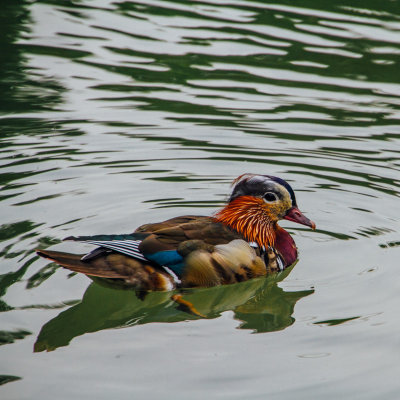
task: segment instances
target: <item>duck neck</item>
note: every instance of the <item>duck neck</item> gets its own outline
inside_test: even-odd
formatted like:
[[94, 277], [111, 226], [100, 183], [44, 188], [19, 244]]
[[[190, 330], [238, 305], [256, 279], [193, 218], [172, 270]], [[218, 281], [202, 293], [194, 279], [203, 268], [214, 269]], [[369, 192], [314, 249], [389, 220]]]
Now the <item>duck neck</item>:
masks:
[[285, 267], [289, 266], [295, 262], [298, 256], [297, 248], [295, 243], [293, 239], [289, 233], [284, 229], [277, 225], [276, 234], [276, 242], [275, 246], [276, 248], [283, 258], [285, 263]]
[[258, 246], [267, 248], [269, 246], [274, 247], [276, 237], [277, 221], [273, 221], [266, 210], [265, 205], [262, 199], [258, 199], [251, 196], [242, 196], [232, 201], [219, 211], [218, 211], [214, 217], [216, 221], [228, 226], [242, 235], [247, 241], [257, 243]]

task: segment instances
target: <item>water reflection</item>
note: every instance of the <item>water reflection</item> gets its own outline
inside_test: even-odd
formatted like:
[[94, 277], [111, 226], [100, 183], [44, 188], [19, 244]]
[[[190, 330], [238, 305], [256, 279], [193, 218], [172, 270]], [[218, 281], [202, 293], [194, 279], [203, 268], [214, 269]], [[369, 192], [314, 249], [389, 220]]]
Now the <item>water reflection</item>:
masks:
[[0, 385], [4, 385], [4, 384], [16, 381], [22, 379], [21, 377], [9, 375], [0, 375]]
[[0, 113], [20, 113], [29, 111], [34, 112], [50, 110], [61, 101], [61, 94], [65, 90], [58, 80], [48, 77], [43, 77], [39, 69], [31, 68], [28, 64], [28, 58], [21, 46], [16, 46], [15, 43], [28, 35], [32, 24], [31, 14], [29, 9], [30, 1], [24, 1], [2, 0], [2, 14], [0, 18], [1, 24], [0, 55], [0, 91], [2, 94], [0, 98]]
[[[137, 296], [133, 290], [119, 290], [92, 283], [87, 289], [80, 303], [62, 312], [43, 326], [34, 345], [34, 352], [54, 350], [59, 347], [67, 346], [73, 338], [88, 333], [105, 329], [126, 327], [156, 322], [177, 322], [202, 318], [183, 311], [171, 299], [171, 292], [151, 292], [144, 296]], [[230, 310], [234, 312], [234, 318], [241, 321], [239, 329], [250, 329], [257, 333], [282, 330], [291, 325], [295, 320], [292, 316], [295, 304], [300, 299], [313, 293], [313, 289], [294, 292], [287, 292], [278, 286], [279, 282], [289, 274], [292, 267], [279, 275], [256, 279], [242, 283], [211, 288], [190, 290], [184, 292], [184, 298], [195, 306], [197, 310], [207, 318], [216, 318], [223, 312]]]

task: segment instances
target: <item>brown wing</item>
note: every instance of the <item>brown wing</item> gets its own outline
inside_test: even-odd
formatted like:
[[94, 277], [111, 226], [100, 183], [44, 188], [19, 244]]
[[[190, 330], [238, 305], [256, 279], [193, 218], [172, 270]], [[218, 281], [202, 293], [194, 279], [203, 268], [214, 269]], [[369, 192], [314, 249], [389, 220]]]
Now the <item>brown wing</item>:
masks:
[[184, 216], [171, 219], [160, 223], [143, 225], [136, 230], [136, 232], [147, 233], [152, 233], [148, 237], [144, 239], [140, 246], [140, 250], [145, 254], [153, 254], [159, 251], [172, 250], [177, 250], [180, 252], [185, 246], [185, 242], [194, 240], [203, 242], [203, 246], [221, 244], [225, 244], [235, 239], [242, 238], [238, 233], [233, 231], [225, 225], [214, 221], [212, 217], [198, 216]]

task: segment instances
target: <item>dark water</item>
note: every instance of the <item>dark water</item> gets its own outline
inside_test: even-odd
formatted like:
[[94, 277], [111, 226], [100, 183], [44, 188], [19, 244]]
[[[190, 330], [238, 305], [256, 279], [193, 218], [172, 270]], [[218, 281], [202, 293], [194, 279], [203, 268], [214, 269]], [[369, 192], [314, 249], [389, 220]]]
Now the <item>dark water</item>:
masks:
[[[3, 0], [0, 15], [1, 240], [0, 298], [0, 399], [205, 399], [311, 399], [398, 399], [399, 291], [400, 96], [400, 4], [396, 1], [297, 2], [225, 1], [27, 1]], [[316, 232], [283, 223], [294, 237], [301, 252], [299, 263], [284, 275], [221, 288], [195, 290], [187, 295], [209, 319], [198, 318], [177, 309], [167, 293], [153, 293], [139, 300], [133, 292], [104, 287], [37, 258], [32, 251], [37, 247], [79, 251], [87, 250], [59, 242], [67, 235], [130, 232], [138, 225], [186, 213], [210, 214], [225, 201], [231, 180], [244, 172], [266, 173], [285, 177], [296, 190], [299, 206], [318, 225]]]

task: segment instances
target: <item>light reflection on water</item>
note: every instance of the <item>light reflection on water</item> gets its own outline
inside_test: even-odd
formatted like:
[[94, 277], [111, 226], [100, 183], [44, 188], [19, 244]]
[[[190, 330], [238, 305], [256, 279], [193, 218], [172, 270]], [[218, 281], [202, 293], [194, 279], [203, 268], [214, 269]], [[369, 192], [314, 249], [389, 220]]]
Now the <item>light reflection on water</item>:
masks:
[[[109, 398], [111, 391], [118, 398], [145, 397], [205, 398], [309, 397], [397, 398], [397, 336], [398, 283], [396, 266], [399, 253], [397, 200], [399, 196], [400, 82], [398, 72], [400, 49], [400, 7], [394, 2], [376, 4], [372, 2], [325, 5], [309, 0], [300, 7], [289, 4], [242, 1], [217, 2], [145, 1], [14, 2], [6, 0], [2, 26], [0, 76], [2, 220], [0, 230], [2, 265], [0, 285], [2, 383], [7, 399], [52, 398], [62, 392], [67, 396]], [[240, 286], [243, 296], [232, 296], [230, 288], [196, 293], [211, 319], [192, 321], [163, 298], [123, 305], [134, 294], [105, 289], [35, 258], [32, 250], [38, 246], [74, 250], [59, 241], [70, 234], [129, 232], [140, 224], [187, 213], [210, 214], [225, 201], [231, 180], [246, 171], [284, 176], [295, 188], [300, 208], [318, 224], [316, 233], [286, 224], [300, 249], [300, 262], [282, 282]], [[36, 341], [39, 351], [44, 336], [49, 349], [67, 345], [41, 358], [31, 352]], [[93, 304], [103, 302], [106, 308], [90, 311]], [[106, 384], [97, 378], [105, 374], [112, 377]], [[80, 373], [71, 365], [81, 364]], [[157, 375], [159, 387], [153, 387]]]

